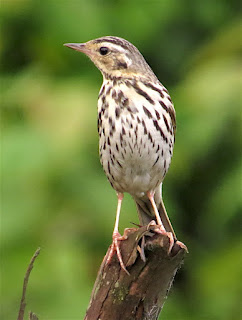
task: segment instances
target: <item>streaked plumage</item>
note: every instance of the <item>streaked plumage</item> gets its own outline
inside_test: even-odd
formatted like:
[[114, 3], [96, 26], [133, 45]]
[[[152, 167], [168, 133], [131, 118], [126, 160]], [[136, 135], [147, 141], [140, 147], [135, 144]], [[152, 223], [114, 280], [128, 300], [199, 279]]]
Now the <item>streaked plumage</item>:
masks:
[[[175, 235], [169, 220], [162, 200], [161, 191], [162, 183], [169, 167], [172, 158], [176, 127], [175, 112], [169, 93], [159, 81], [137, 48], [122, 38], [108, 36], [89, 41], [83, 44], [65, 44], [69, 47], [85, 53], [103, 73], [103, 81], [98, 100], [98, 123], [100, 160], [109, 181], [118, 194], [119, 204], [113, 238], [116, 243], [112, 244], [120, 255], [117, 240], [121, 240], [118, 233], [118, 222], [123, 192], [129, 192], [136, 202], [141, 225], [148, 224], [156, 215], [157, 222], [161, 227], [162, 231], [171, 232], [175, 241]], [[155, 204], [151, 202], [154, 195]], [[156, 211], [155, 203], [159, 213]]]

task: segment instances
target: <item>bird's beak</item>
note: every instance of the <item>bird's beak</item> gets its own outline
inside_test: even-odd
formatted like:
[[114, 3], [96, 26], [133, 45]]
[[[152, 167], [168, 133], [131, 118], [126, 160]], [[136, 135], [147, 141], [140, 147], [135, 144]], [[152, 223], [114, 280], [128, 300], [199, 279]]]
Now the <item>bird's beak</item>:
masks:
[[90, 55], [90, 50], [86, 48], [86, 43], [67, 43], [63, 45], [67, 47], [68, 47], [77, 51], [83, 52], [84, 53], [88, 55], [89, 53]]

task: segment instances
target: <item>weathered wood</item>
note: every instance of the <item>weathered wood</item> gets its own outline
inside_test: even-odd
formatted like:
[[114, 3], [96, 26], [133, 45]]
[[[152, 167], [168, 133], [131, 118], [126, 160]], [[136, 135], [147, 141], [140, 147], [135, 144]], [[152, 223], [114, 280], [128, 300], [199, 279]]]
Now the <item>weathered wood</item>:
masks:
[[93, 290], [89, 306], [84, 320], [146, 320], [153, 320], [157, 319], [166, 299], [176, 273], [182, 262], [187, 251], [186, 246], [177, 241], [171, 250], [170, 245], [170, 240], [168, 236], [160, 233], [157, 225], [150, 225], [136, 229], [125, 229], [124, 235], [127, 239], [121, 241], [121, 251], [124, 263], [130, 275], [121, 269], [120, 265], [115, 254], [109, 266], [106, 262], [110, 247], [101, 265]]

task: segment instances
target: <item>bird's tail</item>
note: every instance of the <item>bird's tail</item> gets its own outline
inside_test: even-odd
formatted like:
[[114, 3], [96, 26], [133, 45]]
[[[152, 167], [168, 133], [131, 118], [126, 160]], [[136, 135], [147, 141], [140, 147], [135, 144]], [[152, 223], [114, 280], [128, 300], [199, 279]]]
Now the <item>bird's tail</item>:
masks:
[[[148, 197], [143, 197], [142, 199], [138, 198], [134, 198], [136, 205], [140, 222], [142, 226], [149, 224], [151, 221], [155, 219], [155, 215], [152, 206]], [[161, 218], [163, 224], [166, 231], [172, 233], [175, 241], [177, 240], [175, 233], [167, 213], [162, 199], [161, 192], [160, 188], [157, 188], [154, 199]]]

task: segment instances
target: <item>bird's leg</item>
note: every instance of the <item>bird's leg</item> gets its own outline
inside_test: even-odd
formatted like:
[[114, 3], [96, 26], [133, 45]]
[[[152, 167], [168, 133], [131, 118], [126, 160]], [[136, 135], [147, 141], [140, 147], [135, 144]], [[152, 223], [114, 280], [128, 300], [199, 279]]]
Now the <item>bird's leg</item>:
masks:
[[148, 197], [150, 201], [154, 211], [158, 225], [159, 225], [161, 230], [165, 232], [166, 232], [166, 231], [163, 224], [158, 211], [154, 198], [154, 194], [156, 194], [152, 191], [148, 191], [147, 194]]
[[112, 237], [113, 239], [112, 245], [106, 260], [107, 264], [109, 264], [112, 258], [116, 251], [119, 262], [122, 269], [128, 274], [130, 274], [129, 273], [125, 267], [124, 262], [123, 264], [122, 256], [121, 254], [119, 241], [124, 240], [127, 238], [125, 237], [120, 235], [119, 231], [118, 230], [119, 220], [121, 208], [122, 201], [124, 196], [123, 193], [117, 193], [118, 201], [116, 216], [115, 224]]
[[155, 202], [154, 197], [155, 192], [153, 191], [149, 191], [148, 190], [147, 195], [150, 201], [154, 211], [156, 218], [158, 226], [159, 225], [161, 233], [167, 235], [169, 237], [170, 241], [169, 253], [170, 253], [175, 241], [174, 240], [174, 236], [173, 238], [172, 232], [168, 232], [166, 231], [164, 226], [160, 217], [160, 215]]

